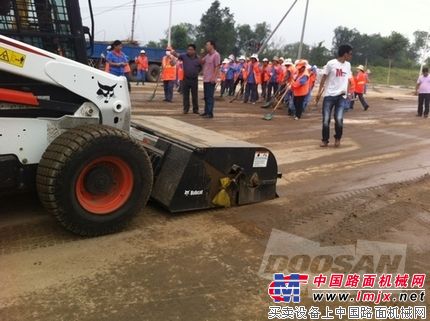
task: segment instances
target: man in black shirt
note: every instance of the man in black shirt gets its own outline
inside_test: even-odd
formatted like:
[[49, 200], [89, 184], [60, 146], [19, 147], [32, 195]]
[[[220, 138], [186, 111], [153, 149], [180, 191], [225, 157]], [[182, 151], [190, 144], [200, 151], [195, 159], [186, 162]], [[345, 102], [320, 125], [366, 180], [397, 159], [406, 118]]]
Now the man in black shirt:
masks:
[[187, 48], [187, 54], [181, 54], [179, 58], [183, 63], [184, 78], [183, 81], [183, 111], [186, 115], [189, 111], [190, 105], [189, 96], [191, 91], [193, 109], [193, 113], [199, 114], [198, 99], [198, 76], [202, 69], [200, 58], [196, 55], [196, 46], [193, 44], [189, 44]]

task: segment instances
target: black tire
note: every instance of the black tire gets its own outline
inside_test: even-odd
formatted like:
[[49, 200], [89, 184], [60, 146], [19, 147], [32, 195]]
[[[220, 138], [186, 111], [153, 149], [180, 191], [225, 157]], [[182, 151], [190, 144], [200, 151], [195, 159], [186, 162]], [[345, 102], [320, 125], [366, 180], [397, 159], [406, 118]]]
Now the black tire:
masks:
[[161, 67], [160, 66], [155, 64], [151, 64], [149, 67], [147, 75], [147, 81], [152, 82], [157, 82], [161, 69]]
[[[43, 155], [37, 170], [36, 184], [40, 200], [46, 209], [55, 216], [60, 223], [69, 231], [84, 236], [97, 236], [116, 232], [122, 229], [146, 204], [150, 196], [153, 180], [153, 174], [150, 160], [144, 148], [126, 132], [110, 127], [98, 125], [88, 125], [66, 131], [54, 140], [49, 146]], [[111, 175], [107, 181], [109, 190], [97, 191], [95, 195], [109, 195], [117, 184], [108, 166], [97, 165], [89, 171], [90, 165], [100, 159], [108, 157], [118, 159], [126, 165], [128, 173], [132, 174], [132, 184], [122, 184], [129, 187], [129, 194], [122, 199], [123, 204], [112, 212], [107, 212], [100, 215], [89, 212], [80, 202], [78, 196], [78, 182], [83, 176], [98, 170]], [[99, 188], [100, 177], [96, 174], [94, 180], [86, 179], [93, 184], [88, 186]]]

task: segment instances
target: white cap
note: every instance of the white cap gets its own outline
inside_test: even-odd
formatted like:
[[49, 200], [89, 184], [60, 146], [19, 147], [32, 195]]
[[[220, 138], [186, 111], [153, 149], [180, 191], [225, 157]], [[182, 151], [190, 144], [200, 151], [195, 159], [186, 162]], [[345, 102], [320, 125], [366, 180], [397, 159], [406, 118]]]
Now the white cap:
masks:
[[263, 61], [264, 62], [268, 62], [269, 61], [268, 58], [263, 58], [262, 62]]
[[285, 60], [284, 57], [280, 57], [279, 60], [283, 60], [284, 61]]
[[293, 63], [292, 64], [292, 59], [290, 58], [288, 58], [284, 61], [283, 65], [292, 65]]
[[141, 54], [144, 53], [142, 54], [146, 53], [145, 50], [142, 49], [140, 52]]
[[258, 55], [256, 54], [252, 54], [250, 58], [252, 59], [253, 58], [257, 60], [258, 62], [259, 60]]
[[231, 53], [228, 57], [228, 59], [234, 61], [235, 60], [235, 56], [232, 54]]
[[229, 63], [231, 61], [227, 58], [225, 58], [222, 63], [225, 64]]
[[240, 56], [238, 60], [246, 60], [245, 56], [241, 55], [243, 56]]

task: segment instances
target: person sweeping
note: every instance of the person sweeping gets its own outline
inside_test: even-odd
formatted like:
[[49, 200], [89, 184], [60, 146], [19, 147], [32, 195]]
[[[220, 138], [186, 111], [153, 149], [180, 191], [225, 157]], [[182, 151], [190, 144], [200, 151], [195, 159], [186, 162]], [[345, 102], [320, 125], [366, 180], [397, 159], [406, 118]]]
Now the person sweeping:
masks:
[[308, 62], [304, 59], [300, 59], [296, 65], [297, 75], [295, 76], [291, 85], [292, 90], [295, 109], [295, 120], [299, 120], [302, 116], [304, 104], [305, 99], [309, 91], [309, 73], [307, 69]]

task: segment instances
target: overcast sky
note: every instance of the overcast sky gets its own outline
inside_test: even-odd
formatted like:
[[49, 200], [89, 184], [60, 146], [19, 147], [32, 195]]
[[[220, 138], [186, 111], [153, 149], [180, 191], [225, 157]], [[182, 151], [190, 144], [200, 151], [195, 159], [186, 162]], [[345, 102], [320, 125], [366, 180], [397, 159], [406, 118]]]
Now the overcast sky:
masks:
[[[309, 44], [314, 44], [320, 41], [324, 41], [325, 46], [330, 48], [334, 28], [340, 25], [357, 29], [363, 33], [379, 33], [387, 35], [396, 30], [412, 39], [412, 35], [415, 30], [430, 30], [430, 0], [411, 0], [407, 1], [393, 0], [310, 0], [307, 26], [304, 41]], [[132, 0], [92, 0], [95, 16], [96, 32], [96, 40], [104, 40], [125, 39], [131, 35]], [[266, 0], [262, 1], [248, 0], [236, 0], [232, 1], [220, 0], [222, 7], [228, 6], [233, 14], [237, 24], [248, 24], [253, 25], [259, 22], [267, 21], [273, 29], [278, 22], [292, 4], [294, 0]], [[158, 40], [163, 37], [168, 26], [169, 8], [169, 0], [137, 0], [136, 23], [135, 39], [144, 44], [151, 40]], [[172, 24], [187, 22], [194, 24], [199, 24], [201, 16], [209, 7], [213, 0], [173, 0], [173, 9]], [[299, 0], [274, 37], [275, 42], [289, 43], [299, 41], [306, 0]], [[87, 0], [79, 0], [85, 25], [89, 25]]]

